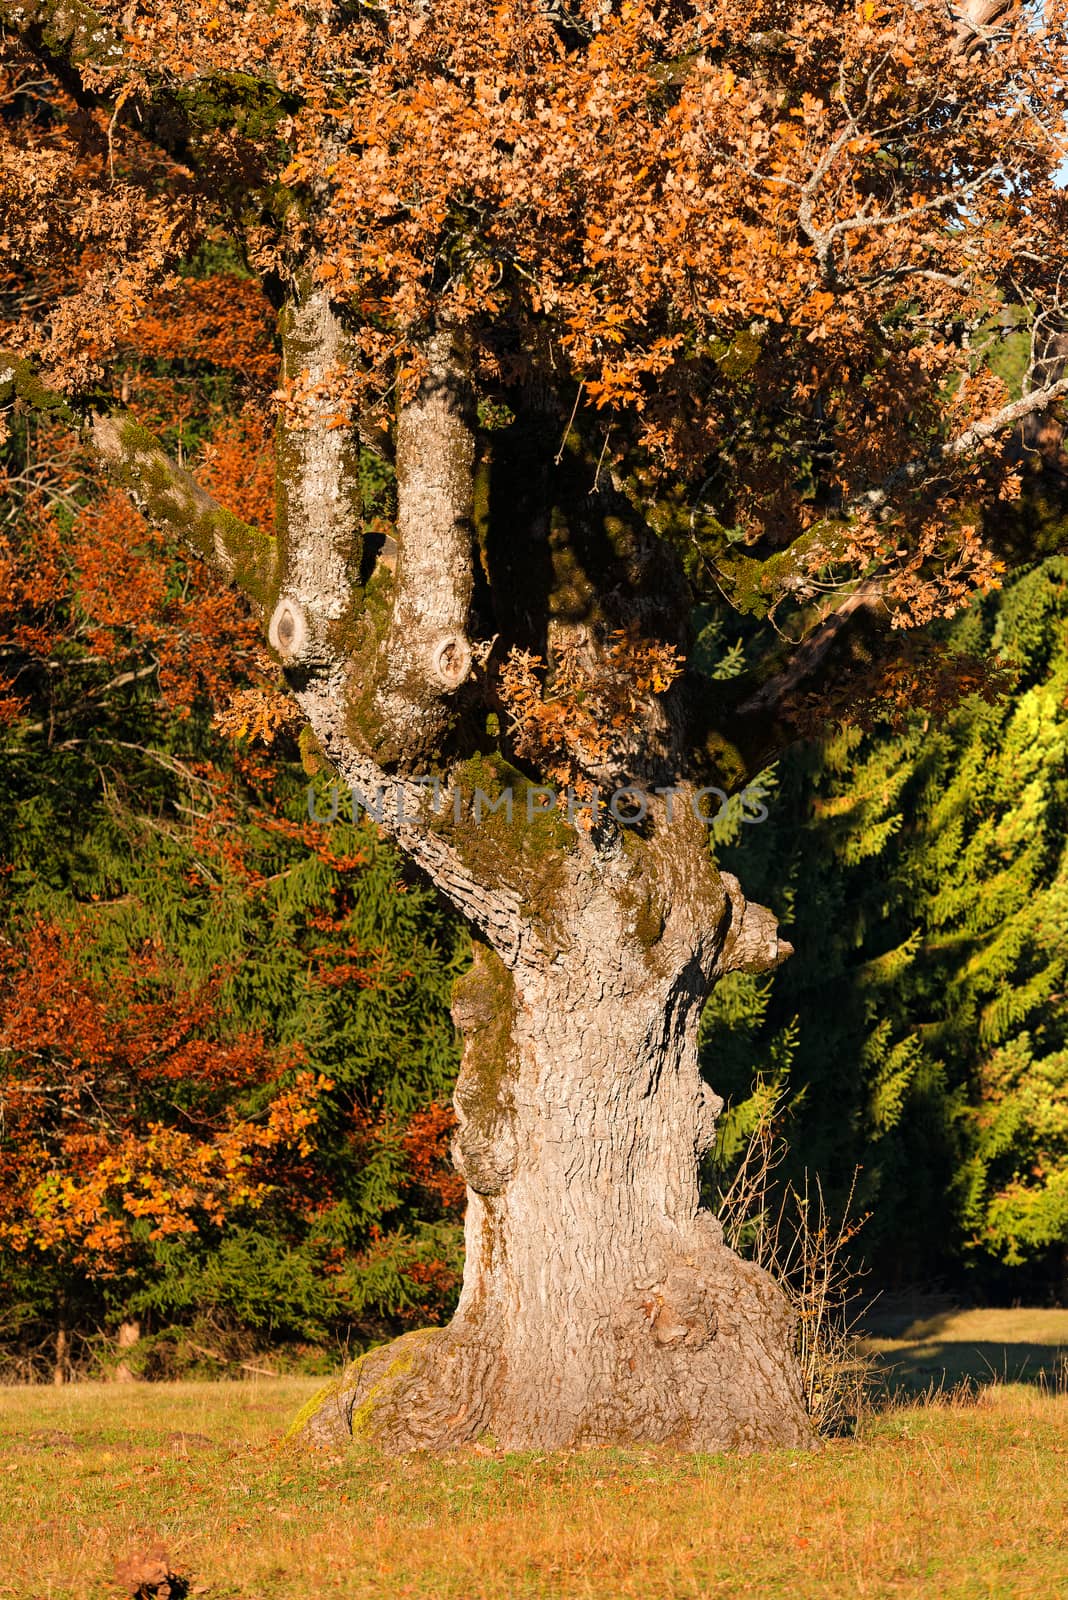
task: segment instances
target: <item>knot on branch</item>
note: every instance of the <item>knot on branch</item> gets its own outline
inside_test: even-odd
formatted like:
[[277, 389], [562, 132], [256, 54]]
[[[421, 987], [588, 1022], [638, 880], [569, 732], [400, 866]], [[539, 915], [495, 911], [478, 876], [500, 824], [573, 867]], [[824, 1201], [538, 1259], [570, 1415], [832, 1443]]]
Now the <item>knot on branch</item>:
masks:
[[730, 917], [728, 929], [719, 963], [719, 975], [735, 971], [759, 974], [772, 970], [783, 963], [793, 952], [793, 947], [779, 935], [777, 918], [769, 909], [746, 900], [738, 881], [732, 874], [724, 873], [721, 877], [728, 896]]
[[472, 652], [467, 640], [460, 633], [450, 633], [442, 636], [433, 643], [431, 650], [431, 674], [447, 693], [455, 692], [469, 677], [472, 665]]
[[296, 600], [283, 596], [279, 601], [271, 617], [268, 629], [268, 640], [271, 646], [284, 661], [299, 660], [306, 650], [310, 633], [304, 611]]

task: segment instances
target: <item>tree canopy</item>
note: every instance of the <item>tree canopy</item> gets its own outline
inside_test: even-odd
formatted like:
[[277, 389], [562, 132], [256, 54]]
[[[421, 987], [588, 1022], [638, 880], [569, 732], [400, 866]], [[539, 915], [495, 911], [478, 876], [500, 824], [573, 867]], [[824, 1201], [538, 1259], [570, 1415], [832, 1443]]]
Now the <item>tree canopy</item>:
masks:
[[[817, 598], [860, 572], [878, 575], [879, 593], [905, 621], [951, 609], [972, 587], [996, 581], [996, 561], [980, 540], [975, 497], [1012, 489], [991, 439], [1007, 422], [997, 346], [1025, 324], [1039, 345], [1057, 329], [1065, 233], [1063, 23], [1060, 7], [962, 9], [949, 26], [944, 6], [805, 5], [763, 12], [721, 4], [468, 5], [236, 6], [206, 1], [172, 15], [156, 7], [6, 6], [6, 56], [15, 74], [4, 128], [5, 246], [11, 260], [49, 263], [50, 295], [7, 325], [11, 351], [39, 357], [44, 380], [92, 405], [124, 330], [198, 240], [218, 230], [232, 237], [277, 299], [321, 285], [349, 324], [327, 367], [295, 348], [278, 397], [286, 412], [383, 425], [426, 368], [428, 329], [462, 332], [475, 386], [486, 399], [532, 374], [575, 399], [574, 417], [603, 474], [651, 525], [681, 544], [693, 574], [746, 607]], [[18, 96], [19, 61], [52, 68], [61, 93]]]

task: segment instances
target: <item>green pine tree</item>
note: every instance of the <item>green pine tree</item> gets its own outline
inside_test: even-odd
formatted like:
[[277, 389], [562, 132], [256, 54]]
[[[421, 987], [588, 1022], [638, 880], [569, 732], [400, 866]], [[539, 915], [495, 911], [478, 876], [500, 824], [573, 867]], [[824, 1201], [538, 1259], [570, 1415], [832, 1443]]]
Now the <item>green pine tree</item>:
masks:
[[860, 1239], [885, 1282], [969, 1279], [986, 1293], [1062, 1293], [1068, 1221], [1068, 947], [1068, 559], [1055, 555], [946, 626], [945, 644], [962, 657], [998, 656], [1012, 668], [1016, 686], [998, 699], [971, 695], [939, 722], [918, 710], [899, 729], [843, 727], [793, 752], [780, 765], [767, 823], [736, 829], [720, 854], [753, 893], [778, 909], [797, 954], [769, 981], [735, 975], [716, 993], [705, 1023], [710, 1077], [731, 1088], [734, 1105], [724, 1124], [718, 1159], [726, 1163], [760, 1107], [749, 1088], [789, 1084], [789, 1171], [806, 1165], [842, 1196], [860, 1165], [859, 1206], [873, 1214]]

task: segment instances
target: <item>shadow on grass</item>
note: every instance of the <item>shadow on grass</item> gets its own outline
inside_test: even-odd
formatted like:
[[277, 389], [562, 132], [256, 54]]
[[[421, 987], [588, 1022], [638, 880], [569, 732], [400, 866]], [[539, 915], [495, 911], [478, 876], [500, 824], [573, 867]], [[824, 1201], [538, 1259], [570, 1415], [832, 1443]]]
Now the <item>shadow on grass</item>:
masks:
[[988, 1341], [962, 1341], [927, 1338], [917, 1342], [870, 1341], [867, 1347], [875, 1359], [874, 1388], [886, 1396], [904, 1399], [927, 1391], [1003, 1383], [1027, 1384], [1052, 1393], [1063, 1392], [1068, 1384], [1068, 1348], [1035, 1343]]

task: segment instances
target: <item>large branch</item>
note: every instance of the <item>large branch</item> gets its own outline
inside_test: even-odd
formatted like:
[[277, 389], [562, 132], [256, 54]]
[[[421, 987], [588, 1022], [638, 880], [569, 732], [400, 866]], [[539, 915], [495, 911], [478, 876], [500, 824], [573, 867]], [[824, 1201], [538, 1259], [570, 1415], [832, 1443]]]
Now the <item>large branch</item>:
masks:
[[[747, 590], [758, 593], [804, 586], [804, 574], [795, 570], [800, 559], [810, 572], [819, 561], [832, 562], [848, 528], [848, 518], [865, 513], [878, 513], [888, 505], [895, 490], [915, 486], [948, 464], [966, 457], [1029, 417], [1044, 414], [1059, 399], [1068, 395], [1068, 378], [1059, 379], [1031, 392], [976, 423], [923, 458], [902, 465], [881, 484], [850, 498], [841, 523], [819, 523], [787, 548], [762, 562], [742, 557], [735, 567]], [[798, 645], [788, 667], [765, 682], [736, 709], [741, 716], [770, 711], [816, 671], [847, 624], [861, 612], [874, 610], [882, 601], [882, 586], [871, 578], [845, 594]]]
[[882, 601], [882, 587], [877, 581], [870, 580], [861, 584], [833, 607], [807, 637], [798, 644], [786, 668], [765, 682], [737, 708], [737, 715], [745, 716], [774, 708], [816, 671], [850, 620], [860, 612], [875, 609]]
[[342, 424], [336, 392], [356, 356], [325, 291], [305, 283], [303, 294], [287, 306], [280, 322], [283, 352], [283, 384], [289, 384], [291, 411], [281, 417], [278, 431], [276, 475], [280, 564], [278, 594], [268, 630], [269, 641], [287, 666], [343, 674], [353, 654], [351, 632], [345, 626], [358, 592], [361, 545], [358, 443], [351, 428]]
[[150, 522], [173, 530], [191, 550], [211, 561], [257, 605], [265, 608], [271, 596], [275, 562], [275, 542], [241, 520], [216, 501], [187, 470], [174, 462], [155, 438], [129, 412], [96, 399], [81, 408], [42, 382], [29, 361], [0, 351], [0, 406], [17, 398], [34, 409], [48, 412], [81, 429], [96, 454]]
[[283, 548], [282, 581], [268, 636], [285, 663], [331, 673], [344, 685], [352, 733], [381, 764], [406, 768], [439, 757], [452, 719], [452, 698], [471, 672], [471, 650], [466, 634], [473, 584], [473, 410], [462, 338], [450, 331], [437, 331], [424, 345], [425, 372], [415, 394], [399, 406], [396, 448], [398, 510], [395, 562], [362, 574], [357, 428], [345, 425], [335, 397], [359, 359], [327, 293], [308, 282], [283, 319], [284, 378], [294, 389], [295, 420], [283, 428], [279, 448], [280, 534]]
[[396, 451], [398, 507], [397, 555], [389, 630], [384, 639], [373, 710], [375, 733], [381, 748], [393, 760], [436, 754], [451, 721], [451, 699], [470, 674], [472, 659], [467, 631], [473, 584], [475, 442], [472, 415], [474, 409], [463, 338], [451, 329], [442, 329], [429, 338], [423, 350], [427, 370], [416, 394], [399, 408]]
[[388, 773], [352, 739], [347, 726], [347, 680], [345, 672], [317, 673], [293, 687], [294, 697], [307, 719], [320, 751], [343, 785], [438, 888], [487, 940], [510, 968], [537, 964], [543, 958], [540, 939], [524, 909], [521, 891], [502, 885], [488, 886], [429, 819], [434, 796], [423, 782]]
[[[353, 739], [349, 731], [350, 663], [338, 652], [329, 623], [340, 620], [337, 609], [351, 598], [352, 514], [343, 497], [344, 477], [330, 477], [337, 465], [332, 452], [346, 449], [339, 430], [324, 427], [310, 429], [308, 439], [287, 442], [305, 471], [296, 475], [288, 490], [292, 533], [314, 516], [326, 542], [312, 540], [284, 556], [289, 587], [272, 613], [273, 643], [290, 666], [293, 693], [327, 762], [356, 798], [512, 966], [537, 959], [537, 939], [523, 913], [520, 892], [483, 884], [429, 820], [430, 795], [424, 783], [389, 774]], [[166, 454], [161, 445], [126, 412], [92, 409], [81, 419], [88, 442], [148, 520], [172, 533], [229, 579], [262, 609], [268, 607], [277, 585], [275, 544], [232, 515]], [[41, 383], [26, 360], [0, 354], [0, 405], [15, 398], [77, 426], [80, 419], [70, 402]], [[277, 634], [285, 631], [284, 604], [312, 594], [335, 615], [319, 622], [304, 640], [299, 660], [283, 648]], [[324, 327], [323, 303], [317, 301], [306, 316], [297, 316], [289, 334], [309, 332], [309, 318]]]
[[846, 545], [851, 519], [885, 511], [896, 492], [945, 478], [945, 468], [980, 450], [990, 440], [1004, 434], [1026, 418], [1044, 413], [1068, 392], [1068, 376], [1034, 390], [971, 425], [958, 436], [895, 469], [881, 483], [852, 495], [837, 514], [825, 516], [786, 547], [761, 560], [744, 554], [721, 564], [724, 577], [735, 582], [738, 609], [755, 611], [783, 594], [804, 589], [812, 571], [835, 562]]
[[882, 510], [896, 490], [921, 483], [932, 476], [940, 477], [939, 468], [979, 451], [989, 440], [1006, 433], [1027, 418], [1047, 411], [1060, 399], [1068, 395], [1068, 378], [1063, 378], [1033, 390], [988, 416], [974, 423], [955, 438], [931, 451], [926, 457], [915, 459], [896, 469], [882, 483], [853, 497], [845, 507], [847, 515]]
[[[470, 597], [470, 528], [465, 521], [473, 454], [453, 387], [453, 344], [432, 346], [428, 377], [401, 416], [398, 445], [400, 507], [396, 574], [382, 561], [367, 573], [362, 550], [357, 429], [342, 425], [336, 395], [358, 358], [327, 293], [308, 282], [282, 318], [284, 376], [294, 387], [294, 414], [280, 426], [278, 448], [280, 569], [277, 595], [267, 634], [286, 668], [293, 691], [326, 761], [409, 855], [512, 966], [535, 945], [516, 890], [487, 887], [428, 817], [430, 795], [420, 780], [385, 771], [383, 760], [412, 769], [419, 757], [440, 753], [429, 738], [440, 735], [437, 707], [467, 673], [471, 657], [463, 633]], [[439, 470], [442, 448], [452, 448], [446, 473]]]
[[274, 584], [275, 542], [244, 522], [217, 502], [188, 471], [174, 462], [149, 432], [125, 412], [90, 413], [87, 435], [97, 454], [149, 522], [172, 530], [192, 550], [211, 562], [261, 610], [268, 605]]

